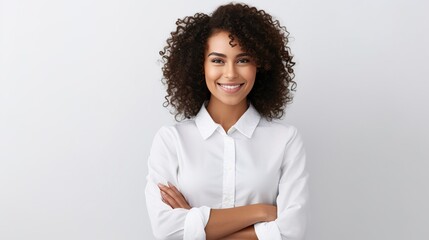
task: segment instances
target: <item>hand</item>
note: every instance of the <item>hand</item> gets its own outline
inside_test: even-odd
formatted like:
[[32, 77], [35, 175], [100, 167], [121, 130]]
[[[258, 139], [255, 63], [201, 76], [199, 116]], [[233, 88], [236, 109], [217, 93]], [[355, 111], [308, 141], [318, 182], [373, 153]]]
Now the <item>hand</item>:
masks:
[[174, 209], [177, 208], [191, 209], [191, 207], [184, 197], [181, 192], [179, 192], [177, 188], [173, 185], [169, 183], [168, 182], [168, 186], [162, 184], [158, 184], [158, 186], [160, 190], [162, 198], [162, 201]]

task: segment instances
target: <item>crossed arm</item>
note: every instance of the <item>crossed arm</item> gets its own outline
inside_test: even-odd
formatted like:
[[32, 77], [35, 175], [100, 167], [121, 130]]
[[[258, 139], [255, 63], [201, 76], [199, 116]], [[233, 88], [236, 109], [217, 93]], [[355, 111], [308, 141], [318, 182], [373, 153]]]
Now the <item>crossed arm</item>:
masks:
[[[224, 240], [232, 239], [236, 240], [243, 239], [258, 239], [254, 229], [253, 224], [265, 221], [274, 221], [277, 217], [277, 207], [272, 205], [264, 204], [255, 204], [251, 205], [225, 209], [212, 209], [210, 215], [208, 222], [205, 228], [206, 235], [206, 239], [210, 240], [213, 239], [226, 239]], [[184, 197], [176, 187], [170, 184], [167, 186], [160, 184], [158, 186], [160, 190], [163, 202], [173, 208], [173, 209], [178, 208], [190, 209], [191, 207]]]

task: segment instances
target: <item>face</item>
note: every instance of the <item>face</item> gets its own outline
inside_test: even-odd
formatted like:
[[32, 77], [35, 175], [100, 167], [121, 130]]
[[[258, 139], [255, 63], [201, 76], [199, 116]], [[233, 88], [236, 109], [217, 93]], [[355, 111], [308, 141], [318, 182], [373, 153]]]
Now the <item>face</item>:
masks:
[[247, 105], [246, 98], [253, 86], [255, 81], [257, 67], [253, 58], [248, 53], [244, 52], [236, 41], [233, 42], [234, 48], [230, 44], [229, 32], [222, 31], [214, 34], [208, 38], [205, 54], [204, 68], [206, 84], [211, 94], [210, 103], [222, 104], [231, 106], [240, 105]]

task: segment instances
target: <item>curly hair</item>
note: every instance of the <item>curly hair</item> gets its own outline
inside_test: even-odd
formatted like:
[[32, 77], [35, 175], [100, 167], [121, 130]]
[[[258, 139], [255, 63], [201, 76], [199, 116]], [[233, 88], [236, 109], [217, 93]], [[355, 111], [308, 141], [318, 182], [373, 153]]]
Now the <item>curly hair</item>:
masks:
[[203, 103], [210, 99], [210, 93], [205, 83], [204, 66], [204, 52], [207, 46], [207, 39], [214, 33], [221, 31], [228, 32], [232, 42], [237, 41], [241, 48], [254, 58], [258, 67], [254, 85], [247, 98], [261, 115], [267, 119], [280, 118], [284, 115], [286, 105], [292, 102], [293, 98], [292, 91], [296, 90], [296, 83], [293, 79], [295, 75], [293, 69], [295, 63], [289, 47], [287, 46], [289, 33], [284, 26], [263, 10], [243, 4], [230, 3], [219, 7], [210, 15], [200, 13], [177, 20], [176, 29], [166, 41], [167, 45], [159, 52], [164, 64], [162, 68], [163, 74], [163, 82], [167, 87], [167, 94], [165, 98], [164, 107], [172, 106], [176, 110], [175, 115], [176, 121], [179, 117], [188, 118], [196, 116]]

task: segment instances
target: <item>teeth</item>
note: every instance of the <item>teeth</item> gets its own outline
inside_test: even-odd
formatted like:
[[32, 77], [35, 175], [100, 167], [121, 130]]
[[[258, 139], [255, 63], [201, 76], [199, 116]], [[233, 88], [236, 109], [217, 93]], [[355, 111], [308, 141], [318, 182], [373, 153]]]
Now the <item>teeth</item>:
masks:
[[221, 87], [228, 89], [235, 89], [241, 86], [239, 85], [241, 84], [235, 85], [224, 85], [220, 84]]

